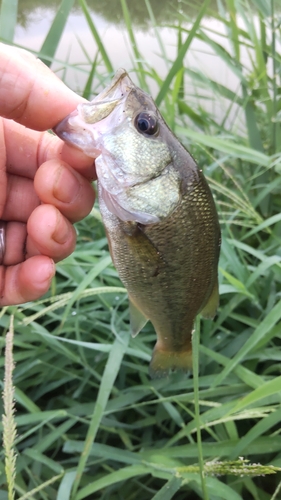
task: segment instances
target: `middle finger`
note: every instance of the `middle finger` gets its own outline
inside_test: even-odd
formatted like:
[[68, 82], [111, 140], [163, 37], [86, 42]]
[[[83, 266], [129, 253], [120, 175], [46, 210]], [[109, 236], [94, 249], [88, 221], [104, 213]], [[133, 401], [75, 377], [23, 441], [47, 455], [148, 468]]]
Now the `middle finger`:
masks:
[[36, 174], [34, 180], [34, 187], [37, 194], [43, 203], [54, 205], [64, 215], [72, 222], [75, 222], [82, 219], [91, 211], [95, 197], [94, 189], [88, 180], [74, 169], [64, 162], [56, 160], [49, 160], [41, 165]]

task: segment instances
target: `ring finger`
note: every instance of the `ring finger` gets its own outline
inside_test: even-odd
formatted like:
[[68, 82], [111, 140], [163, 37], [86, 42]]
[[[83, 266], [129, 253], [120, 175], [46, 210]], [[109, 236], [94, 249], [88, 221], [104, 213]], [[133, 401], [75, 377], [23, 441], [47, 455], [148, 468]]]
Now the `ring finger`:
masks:
[[32, 213], [27, 223], [27, 232], [28, 234], [26, 244], [26, 258], [41, 254], [50, 257], [56, 262], [60, 261], [74, 251], [76, 240], [76, 233], [74, 228], [67, 218], [65, 218], [57, 208], [52, 205], [39, 205]]
[[3, 255], [1, 264], [8, 266], [15, 265], [25, 260], [25, 253], [26, 241], [27, 233], [26, 224], [21, 222], [8, 222], [3, 224], [3, 236], [1, 240], [1, 250], [3, 250], [4, 255]]

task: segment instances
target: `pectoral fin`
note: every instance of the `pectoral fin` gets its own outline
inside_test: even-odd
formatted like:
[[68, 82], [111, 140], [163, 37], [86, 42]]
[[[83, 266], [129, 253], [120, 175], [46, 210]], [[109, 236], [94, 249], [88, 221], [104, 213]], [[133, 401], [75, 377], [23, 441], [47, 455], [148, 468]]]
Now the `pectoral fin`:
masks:
[[131, 335], [135, 338], [142, 329], [144, 327], [148, 320], [143, 314], [135, 305], [131, 300], [130, 298], [129, 301], [130, 321]]
[[139, 265], [141, 265], [145, 267], [147, 275], [149, 275], [153, 277], [157, 277], [159, 273], [161, 268], [165, 267], [165, 262], [163, 256], [154, 245], [145, 232], [145, 228], [141, 224], [137, 224], [129, 222], [122, 224], [123, 234], [124, 238], [126, 238], [128, 245], [128, 247], [134, 256]]
[[215, 316], [219, 303], [218, 280], [216, 282], [210, 297], [209, 298], [207, 303], [201, 311], [201, 315], [206, 319], [211, 319]]

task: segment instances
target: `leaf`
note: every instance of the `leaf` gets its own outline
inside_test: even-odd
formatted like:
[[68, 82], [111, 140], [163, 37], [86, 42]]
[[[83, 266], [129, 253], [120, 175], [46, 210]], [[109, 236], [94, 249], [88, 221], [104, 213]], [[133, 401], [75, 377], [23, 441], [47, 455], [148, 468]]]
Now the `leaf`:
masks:
[[231, 456], [234, 458], [240, 456], [244, 453], [248, 454], [247, 453], [248, 448], [250, 444], [261, 436], [266, 434], [269, 429], [280, 423], [280, 410], [276, 410], [256, 423], [243, 437], [241, 437], [233, 451]]
[[70, 471], [66, 473], [63, 477], [58, 490], [56, 500], [70, 500], [71, 489], [75, 478], [76, 473], [75, 469], [74, 471]]
[[242, 87], [244, 100], [246, 101], [244, 106], [247, 126], [248, 132], [249, 143], [251, 147], [255, 150], [263, 152], [264, 150], [259, 130], [257, 124], [257, 120], [255, 107], [254, 103], [250, 100], [245, 83], [243, 83]]
[[114, 73], [114, 69], [112, 64], [110, 60], [105, 47], [101, 39], [93, 21], [88, 7], [86, 1], [87, 0], [79, 0], [81, 7], [92, 34], [94, 38], [108, 73], [112, 74]]
[[5, 42], [13, 42], [14, 35], [17, 22], [18, 0], [2, 0], [1, 4], [0, 15], [0, 30], [1, 40]]
[[[79, 486], [81, 478], [89, 456], [92, 445], [94, 441], [104, 412], [114, 383], [118, 373], [122, 360], [127, 348], [130, 336], [129, 332], [126, 332], [122, 340], [117, 337], [112, 346], [102, 378], [95, 407], [88, 430], [86, 437], [83, 451], [78, 464], [76, 476], [73, 486], [73, 495], [75, 495]], [[82, 498], [78, 494], [77, 499]]]
[[37, 56], [48, 66], [50, 66], [55, 54], [62, 35], [69, 15], [74, 3], [74, 0], [62, 0], [61, 4], [57, 11], [56, 15], [45, 39]]
[[80, 283], [69, 300], [66, 307], [62, 320], [62, 325], [69, 314], [71, 308], [73, 304], [79, 297], [82, 291], [84, 291], [91, 282], [111, 263], [111, 256], [106, 256], [97, 263], [85, 277]]
[[242, 159], [246, 161], [267, 167], [271, 166], [270, 165], [270, 158], [264, 154], [260, 152], [242, 145], [231, 142], [227, 140], [203, 134], [178, 126], [176, 126], [176, 132], [194, 140], [199, 143], [222, 152], [227, 153], [232, 156]]
[[172, 478], [167, 481], [164, 485], [151, 499], [152, 500], [171, 500], [176, 492], [180, 489], [183, 481], [181, 477], [179, 477], [173, 476]]
[[40, 463], [45, 465], [50, 469], [57, 473], [57, 474], [61, 474], [63, 472], [63, 468], [53, 460], [37, 450], [33, 448], [28, 448], [24, 450], [23, 454], [27, 456], [32, 459], [32, 461], [36, 463]]
[[254, 234], [263, 230], [281, 221], [281, 214], [276, 214], [270, 217], [269, 217], [261, 223], [248, 232], [247, 233], [247, 238], [248, 238]]
[[231, 361], [230, 359], [226, 366], [221, 372], [215, 379], [212, 385], [214, 387], [221, 383], [225, 378], [243, 359], [251, 350], [253, 350], [258, 343], [268, 331], [272, 329], [281, 318], [281, 304], [279, 301], [261, 322], [250, 337], [239, 351]]
[[231, 413], [236, 413], [262, 399], [270, 396], [277, 393], [281, 393], [281, 375], [267, 382], [264, 382], [262, 386], [257, 388], [248, 395], [243, 398], [232, 408]]
[[250, 294], [243, 283], [239, 280], [226, 271], [222, 269], [221, 268], [221, 272], [223, 275], [228, 281], [236, 290], [236, 291], [245, 295], [249, 297], [252, 297], [252, 294]]
[[184, 58], [195, 36], [202, 19], [205, 14], [211, 0], [204, 0], [200, 10], [196, 19], [185, 41], [180, 48], [177, 56], [168, 74], [165, 79], [161, 88], [155, 100], [157, 106], [159, 106], [168, 92], [171, 83], [174, 77], [177, 73], [182, 67]]
[[110, 473], [106, 474], [102, 477], [93, 481], [79, 491], [77, 495], [75, 496], [75, 500], [82, 500], [87, 497], [91, 494], [101, 490], [111, 485], [128, 480], [135, 477], [146, 474], [149, 472], [148, 468], [144, 465], [134, 465], [123, 468], [121, 468], [117, 471]]

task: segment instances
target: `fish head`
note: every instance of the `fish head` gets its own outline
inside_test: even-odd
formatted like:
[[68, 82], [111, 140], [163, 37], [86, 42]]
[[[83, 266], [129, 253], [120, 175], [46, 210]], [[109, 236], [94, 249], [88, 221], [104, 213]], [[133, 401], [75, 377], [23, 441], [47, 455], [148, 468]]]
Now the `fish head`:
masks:
[[109, 211], [124, 221], [133, 221], [144, 224], [151, 224], [159, 222], [171, 214], [180, 202], [181, 196], [181, 177], [174, 165], [177, 148], [175, 144], [175, 138], [160, 114], [152, 98], [145, 92], [135, 86], [125, 70], [120, 69], [116, 74], [110, 85], [91, 101], [79, 104], [76, 110], [59, 123], [54, 129], [55, 133], [62, 139], [84, 151], [84, 153], [96, 159], [95, 163], [99, 185], [99, 195]]
[[[78, 105], [76, 109], [55, 126], [53, 130], [64, 141], [82, 150], [89, 156], [96, 158], [101, 152], [95, 147], [99, 143], [100, 136], [112, 128], [115, 128], [120, 120], [120, 112], [123, 107], [130, 88], [131, 81], [124, 69], [120, 69], [115, 75], [110, 85], [107, 87], [90, 102], [85, 102]], [[115, 110], [115, 113], [111, 113]]]

